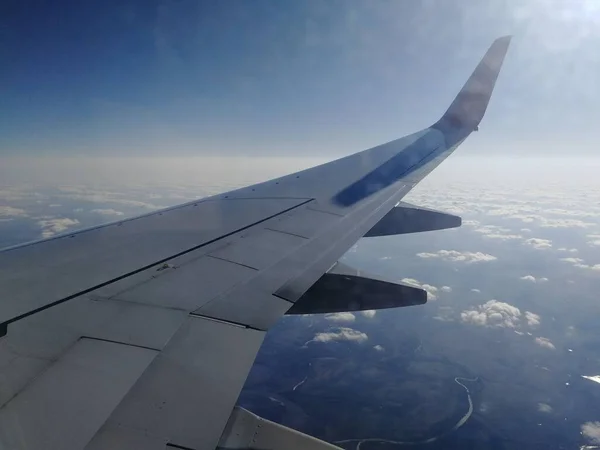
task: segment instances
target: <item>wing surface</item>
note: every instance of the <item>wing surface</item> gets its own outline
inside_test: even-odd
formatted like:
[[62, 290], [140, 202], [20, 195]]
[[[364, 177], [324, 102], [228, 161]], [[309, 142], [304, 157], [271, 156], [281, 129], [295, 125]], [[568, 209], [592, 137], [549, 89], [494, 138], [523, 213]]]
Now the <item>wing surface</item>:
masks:
[[[375, 235], [418, 231], [419, 225], [394, 227], [393, 220], [407, 220], [407, 212], [388, 212], [476, 128], [484, 114], [510, 38], [497, 39], [447, 112], [435, 125], [414, 134], [302, 172], [142, 216], [0, 251], [0, 325], [5, 336], [0, 339], [0, 449], [215, 449], [266, 331], [316, 284], [320, 293], [343, 286], [380, 286], [382, 304], [394, 305], [387, 300], [394, 291], [410, 292], [408, 287], [387, 285], [382, 280], [359, 280], [360, 275], [334, 272], [331, 267], [353, 244], [387, 216]], [[422, 303], [419, 293], [405, 303]], [[444, 218], [444, 226], [455, 226], [456, 220]], [[426, 213], [415, 212], [422, 222]], [[298, 309], [306, 312], [308, 302]]]

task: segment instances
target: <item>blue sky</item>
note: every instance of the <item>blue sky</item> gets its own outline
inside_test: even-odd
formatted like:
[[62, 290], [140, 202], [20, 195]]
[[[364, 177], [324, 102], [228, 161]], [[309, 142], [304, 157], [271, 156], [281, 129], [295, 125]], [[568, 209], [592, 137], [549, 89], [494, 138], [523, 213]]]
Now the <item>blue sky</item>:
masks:
[[27, 155], [153, 156], [230, 155], [338, 156], [367, 148], [428, 126], [441, 115], [493, 39], [506, 33], [515, 36], [480, 133], [466, 143], [460, 153], [555, 154], [595, 154], [600, 116], [600, 4], [592, 0], [511, 0], [349, 1], [129, 1], [81, 2], [10, 1], [2, 15], [0, 30], [0, 156]]

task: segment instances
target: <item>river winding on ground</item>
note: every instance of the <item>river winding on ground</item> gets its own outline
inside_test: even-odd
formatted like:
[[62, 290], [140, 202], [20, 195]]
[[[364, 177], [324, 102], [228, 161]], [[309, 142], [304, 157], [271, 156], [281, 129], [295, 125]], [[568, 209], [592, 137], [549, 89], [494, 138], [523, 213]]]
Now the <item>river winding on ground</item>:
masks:
[[478, 381], [478, 376], [472, 379], [461, 377], [455, 377], [454, 381], [464, 389], [466, 393], [468, 403], [468, 407], [466, 412], [456, 423], [452, 428], [428, 439], [411, 441], [398, 441], [379, 438], [353, 439], [335, 441], [334, 444], [341, 444], [356, 443], [355, 450], [360, 450], [363, 443], [382, 443], [396, 445], [400, 446], [428, 444], [434, 442], [455, 431], [464, 425], [472, 415], [473, 409], [473, 404], [470, 392], [467, 386], [460, 381], [469, 381], [473, 382]]

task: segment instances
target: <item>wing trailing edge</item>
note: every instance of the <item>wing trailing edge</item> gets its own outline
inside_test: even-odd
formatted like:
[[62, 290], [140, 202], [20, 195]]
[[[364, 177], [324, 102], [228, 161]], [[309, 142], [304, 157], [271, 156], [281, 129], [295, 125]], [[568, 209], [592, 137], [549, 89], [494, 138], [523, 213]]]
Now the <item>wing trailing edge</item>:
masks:
[[425, 290], [409, 285], [371, 275], [338, 262], [326, 273], [288, 310], [287, 314], [309, 314], [372, 310], [411, 306], [425, 304], [427, 300], [427, 294]]

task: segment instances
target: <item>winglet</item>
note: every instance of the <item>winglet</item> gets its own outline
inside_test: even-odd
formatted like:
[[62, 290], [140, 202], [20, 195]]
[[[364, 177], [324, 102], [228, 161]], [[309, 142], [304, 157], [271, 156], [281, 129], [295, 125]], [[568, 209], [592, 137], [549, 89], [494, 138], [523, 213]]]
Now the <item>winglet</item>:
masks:
[[455, 129], [465, 129], [469, 132], [476, 130], [485, 112], [512, 36], [503, 36], [494, 41], [464, 86], [443, 116], [433, 127], [439, 129], [443, 132]]

